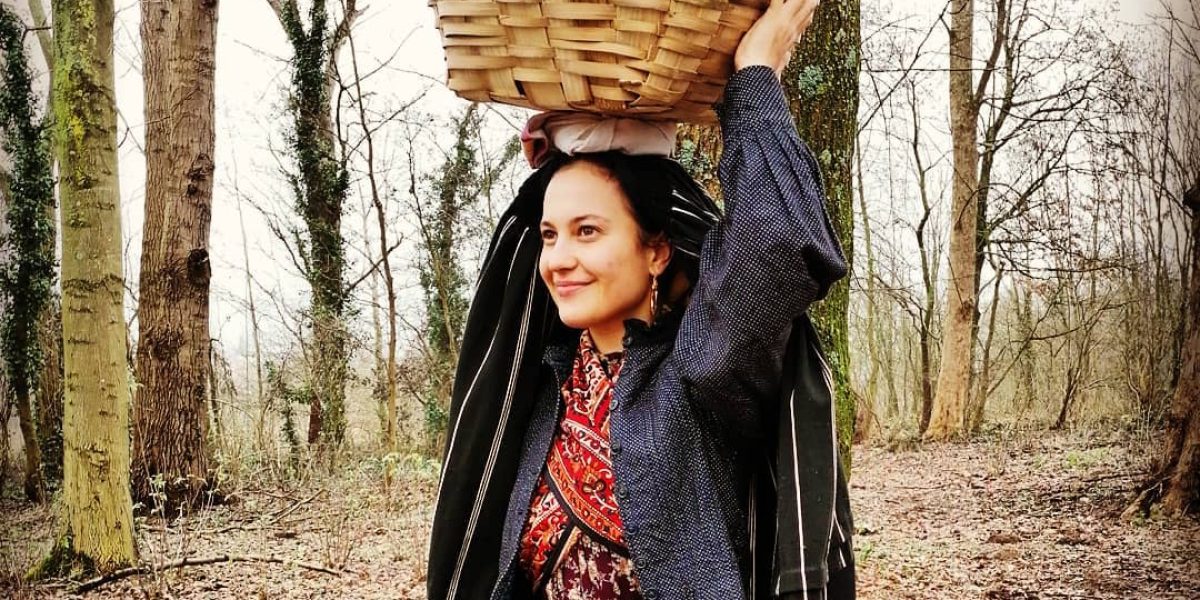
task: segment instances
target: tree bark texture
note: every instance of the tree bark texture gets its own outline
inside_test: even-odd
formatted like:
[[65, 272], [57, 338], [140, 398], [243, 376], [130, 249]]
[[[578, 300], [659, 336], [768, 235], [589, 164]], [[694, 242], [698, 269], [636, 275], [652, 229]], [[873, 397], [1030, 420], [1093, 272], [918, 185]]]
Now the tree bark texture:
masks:
[[42, 473], [48, 489], [57, 489], [61, 486], [63, 463], [63, 438], [62, 434], [64, 393], [63, 386], [63, 359], [62, 306], [60, 298], [54, 297], [45, 309], [39, 327], [39, 341], [43, 358], [37, 386], [36, 403], [37, 431], [41, 455]]
[[209, 247], [214, 165], [214, 79], [218, 0], [168, 0], [141, 3], [146, 132], [145, 137], [146, 167], [145, 216], [141, 260], [137, 362], [138, 389], [134, 406], [134, 443], [133, 490], [135, 499], [152, 508], [156, 504], [154, 479], [161, 475], [167, 507], [194, 506], [215, 483], [211, 470], [206, 403], [210, 367], [209, 298], [210, 280]]
[[[800, 136], [814, 152], [823, 174], [830, 216], [848, 262], [853, 260], [854, 214], [854, 180], [853, 175], [859, 99], [860, 0], [834, 0], [825, 2], [818, 10], [811, 26], [782, 76], [786, 95]], [[834, 285], [826, 299], [810, 310], [833, 371], [839, 435], [842, 453], [848, 464], [855, 421], [854, 396], [851, 389], [848, 316], [849, 298], [849, 277]]]
[[1168, 444], [1164, 461], [1166, 477], [1166, 487], [1162, 502], [1165, 512], [1175, 514], [1200, 512], [1200, 184], [1188, 193], [1188, 203], [1191, 213], [1191, 263], [1187, 315], [1188, 323], [1178, 381], [1168, 422]]
[[56, 156], [59, 162], [62, 233], [63, 328], [65, 351], [64, 461], [63, 520], [67, 532], [57, 549], [65, 549], [103, 571], [136, 562], [129, 478], [130, 467], [129, 420], [131, 387], [123, 306], [122, 240], [119, 204], [113, 41], [114, 9], [112, 0], [58, 0], [53, 5], [55, 68], [52, 100]]
[[722, 152], [721, 134], [719, 126], [699, 124], [681, 123], [678, 128], [676, 145], [674, 155], [687, 172], [698, 182], [715, 201], [723, 206], [723, 201], [717, 169], [719, 158]]
[[970, 390], [974, 351], [974, 328], [978, 288], [976, 270], [978, 215], [978, 111], [973, 84], [974, 0], [951, 0], [949, 93], [950, 97], [950, 121], [953, 151], [953, 170], [949, 267], [949, 283], [946, 294], [941, 361], [930, 424], [924, 435], [926, 439], [942, 440], [958, 436], [963, 431]]

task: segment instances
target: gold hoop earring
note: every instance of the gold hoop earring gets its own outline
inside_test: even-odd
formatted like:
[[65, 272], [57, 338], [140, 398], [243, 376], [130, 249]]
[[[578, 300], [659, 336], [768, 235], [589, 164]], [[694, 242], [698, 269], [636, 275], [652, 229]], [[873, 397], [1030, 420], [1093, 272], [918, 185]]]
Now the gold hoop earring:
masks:
[[651, 321], [657, 316], [658, 304], [658, 282], [657, 277], [653, 274], [650, 275], [652, 281], [651, 290]]

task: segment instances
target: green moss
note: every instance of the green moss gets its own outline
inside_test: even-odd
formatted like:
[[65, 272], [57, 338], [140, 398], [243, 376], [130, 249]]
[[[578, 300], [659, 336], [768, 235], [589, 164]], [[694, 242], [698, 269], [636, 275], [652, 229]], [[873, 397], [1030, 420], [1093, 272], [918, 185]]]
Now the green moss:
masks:
[[47, 556], [27, 572], [26, 579], [30, 581], [38, 581], [51, 578], [83, 579], [96, 575], [97, 571], [94, 560], [89, 557], [74, 550], [71, 535], [63, 534], [55, 542]]
[[829, 87], [823, 71], [819, 66], [811, 65], [803, 67], [797, 77], [796, 82], [796, 88], [802, 100], [811, 100], [825, 94]]

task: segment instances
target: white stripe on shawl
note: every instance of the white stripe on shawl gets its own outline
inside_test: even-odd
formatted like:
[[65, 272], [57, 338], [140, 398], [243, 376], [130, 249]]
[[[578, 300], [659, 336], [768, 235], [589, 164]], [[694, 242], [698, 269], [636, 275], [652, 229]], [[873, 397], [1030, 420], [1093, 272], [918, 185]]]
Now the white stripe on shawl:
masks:
[[[678, 192], [678, 190], [672, 189], [672, 196], [684, 202], [686, 207], [687, 206], [691, 207], [694, 201], [685, 197]], [[701, 209], [700, 208], [697, 212], [706, 216], [710, 219], [706, 223], [714, 223], [719, 220], [719, 216], [711, 212]], [[696, 213], [680, 208], [677, 209], [677, 205], [672, 205], [673, 210], [679, 210], [696, 217]]]
[[[836, 507], [838, 484], [838, 466], [837, 462], [839, 454], [836, 406], [836, 399], [831, 370], [824, 358], [821, 351], [817, 348], [816, 353], [821, 364], [823, 379], [830, 397], [831, 424], [833, 453], [832, 453], [834, 464], [832, 465], [835, 476], [832, 481], [833, 485], [831, 508], [831, 522], [828, 536], [831, 540], [835, 528], [841, 533], [837, 521]], [[844, 563], [846, 558], [841, 557]], [[839, 548], [839, 557], [841, 553]]]
[[750, 577], [750, 600], [757, 600], [756, 587], [757, 571], [756, 556], [756, 547], [757, 537], [756, 528], [757, 516], [756, 497], [757, 475], [752, 475], [750, 479], [748, 517], [751, 562]]
[[[797, 436], [795, 428], [795, 391], [794, 388], [789, 398], [791, 444], [793, 457], [793, 482], [795, 487], [797, 516], [797, 526], [799, 537], [802, 543], [804, 539], [801, 501], [799, 467], [797, 444]], [[805, 560], [803, 550], [800, 554], [801, 560], [801, 579], [803, 598], [808, 600], [808, 586]], [[776, 595], [780, 593], [781, 580], [777, 582]]]
[[[443, 459], [441, 476], [439, 480], [437, 494], [435, 498], [434, 514], [437, 514], [437, 504], [441, 497], [446, 468], [451, 463], [450, 458], [454, 451], [461, 419], [465, 412], [465, 407], [484, 367], [487, 363], [495, 342], [500, 323], [496, 323], [496, 327], [493, 331], [492, 337], [481, 363], [464, 397], [462, 406], [451, 430], [446, 455]], [[512, 274], [517, 258], [515, 251], [507, 273], [506, 282], [511, 280]], [[502, 238], [509, 225], [517, 220], [514, 216], [505, 225], [501, 235]], [[518, 240], [517, 247], [519, 248], [527, 229]], [[482, 279], [482, 274], [486, 272], [487, 264], [479, 277]], [[488, 264], [490, 264], [493, 257], [489, 257]]]

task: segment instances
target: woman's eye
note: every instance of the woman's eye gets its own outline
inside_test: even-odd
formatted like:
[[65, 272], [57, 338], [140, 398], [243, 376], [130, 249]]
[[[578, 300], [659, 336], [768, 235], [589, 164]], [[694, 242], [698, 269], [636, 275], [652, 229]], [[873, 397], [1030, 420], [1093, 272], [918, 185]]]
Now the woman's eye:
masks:
[[579, 233], [582, 236], [588, 236], [593, 235], [599, 231], [593, 226], [589, 225], [580, 226]]
[[541, 233], [542, 240], [547, 242], [553, 240], [555, 236], [555, 232], [551, 230], [543, 230]]

